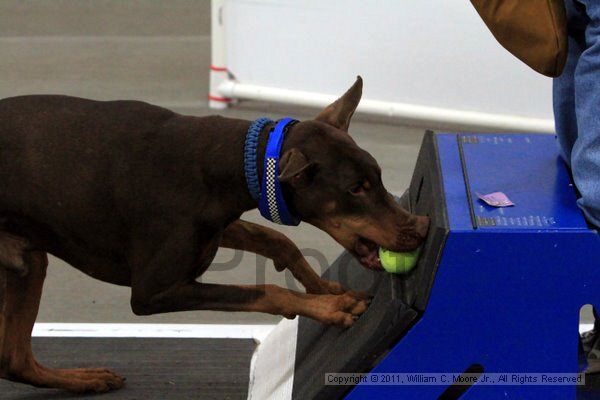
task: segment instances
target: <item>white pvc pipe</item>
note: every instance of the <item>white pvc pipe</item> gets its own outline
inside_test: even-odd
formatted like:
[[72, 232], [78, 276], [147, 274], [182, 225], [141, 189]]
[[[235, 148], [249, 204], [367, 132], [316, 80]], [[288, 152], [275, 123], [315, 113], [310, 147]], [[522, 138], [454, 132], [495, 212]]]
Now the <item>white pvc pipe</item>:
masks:
[[[388, 117], [422, 125], [429, 125], [433, 124], [442, 126], [469, 127], [480, 129], [503, 131], [554, 133], [554, 122], [550, 120], [535, 118], [477, 112], [381, 101], [368, 99], [362, 99], [356, 111], [372, 115]], [[226, 80], [221, 83], [217, 90], [222, 96], [233, 99], [247, 99], [273, 102], [312, 107], [325, 107], [336, 99], [336, 96], [316, 93], [275, 88], [240, 83], [230, 80]]]
[[227, 108], [229, 101], [227, 97], [220, 94], [218, 89], [221, 84], [228, 79], [228, 72], [226, 64], [225, 22], [224, 13], [224, 6], [225, 0], [211, 0], [211, 57], [210, 74], [209, 93], [208, 97], [209, 101], [209, 107], [216, 109], [223, 109]]

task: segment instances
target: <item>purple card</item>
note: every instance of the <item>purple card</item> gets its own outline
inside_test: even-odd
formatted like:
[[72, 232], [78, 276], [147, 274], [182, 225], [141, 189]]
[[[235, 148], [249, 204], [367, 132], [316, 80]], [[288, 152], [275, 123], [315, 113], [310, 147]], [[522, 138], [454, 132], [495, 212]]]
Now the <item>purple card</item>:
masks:
[[514, 206], [514, 203], [502, 192], [495, 192], [488, 194], [481, 194], [476, 191], [478, 198], [482, 200], [489, 205], [495, 207], [503, 207]]

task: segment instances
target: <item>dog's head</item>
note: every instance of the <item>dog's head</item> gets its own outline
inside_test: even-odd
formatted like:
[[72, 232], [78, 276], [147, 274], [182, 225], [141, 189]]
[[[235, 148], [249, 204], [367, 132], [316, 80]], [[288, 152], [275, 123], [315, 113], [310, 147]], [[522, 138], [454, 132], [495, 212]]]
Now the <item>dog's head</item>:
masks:
[[381, 170], [376, 161], [369, 153], [359, 147], [348, 133], [350, 120], [360, 100], [362, 92], [362, 80], [359, 76], [355, 83], [343, 96], [323, 110], [315, 119], [298, 123], [291, 128], [284, 143], [280, 165], [280, 181], [291, 205], [301, 219], [327, 232], [360, 261], [363, 266], [377, 269], [381, 267], [378, 257], [378, 245], [394, 251], [408, 251], [416, 249], [426, 236], [430, 219], [426, 217], [413, 215], [401, 208], [384, 187], [381, 178]]

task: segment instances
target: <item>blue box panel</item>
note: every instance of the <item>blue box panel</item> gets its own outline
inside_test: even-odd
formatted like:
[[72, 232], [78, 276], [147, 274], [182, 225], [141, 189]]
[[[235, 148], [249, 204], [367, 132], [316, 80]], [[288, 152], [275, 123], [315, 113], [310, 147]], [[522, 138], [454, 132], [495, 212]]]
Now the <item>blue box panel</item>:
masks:
[[[477, 228], [488, 229], [515, 229], [519, 230], [560, 229], [586, 229], [587, 225], [576, 203], [576, 195], [564, 163], [557, 154], [557, 146], [555, 137], [551, 135], [535, 134], [460, 134], [458, 138], [470, 201], [470, 205]], [[477, 197], [477, 193], [485, 194], [498, 191], [504, 192], [516, 205], [512, 207], [497, 208], [488, 205]]]
[[[377, 373], [460, 373], [475, 365], [483, 368], [483, 373], [574, 373], [580, 372], [578, 345], [580, 308], [589, 303], [600, 309], [600, 282], [598, 278], [600, 254], [600, 238], [595, 230], [589, 229], [576, 203], [576, 195], [566, 167], [558, 155], [555, 138], [549, 135], [521, 134], [429, 134], [423, 145], [434, 143], [435, 156], [422, 151], [417, 164], [421, 170], [427, 167], [441, 176], [443, 191], [435, 200], [446, 210], [448, 231], [434, 261], [434, 268], [425, 269], [422, 261], [408, 276], [396, 278], [402, 299], [411, 305], [416, 297], [405, 294], [427, 292], [427, 301], [416, 321], [407, 331], [398, 332], [398, 342], [370, 372]], [[466, 391], [460, 399], [574, 399], [579, 392], [574, 385], [486, 385], [480, 380]], [[449, 389], [449, 385], [371, 385], [361, 381], [345, 398], [356, 400], [380, 398], [437, 399]], [[503, 191], [517, 205], [506, 208], [494, 208], [479, 201], [475, 192], [486, 193]], [[416, 187], [427, 187], [427, 182], [422, 179]], [[418, 281], [412, 278], [427, 275]], [[418, 191], [410, 196], [419, 198]]]

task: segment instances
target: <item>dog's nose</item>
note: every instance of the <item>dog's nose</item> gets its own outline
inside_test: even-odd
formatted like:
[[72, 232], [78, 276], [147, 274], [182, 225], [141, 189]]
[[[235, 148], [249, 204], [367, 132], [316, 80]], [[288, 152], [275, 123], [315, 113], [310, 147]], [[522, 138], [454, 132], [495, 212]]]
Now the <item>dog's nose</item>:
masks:
[[430, 223], [430, 218], [426, 216], [416, 216], [415, 229], [416, 232], [419, 237], [423, 239], [426, 238], [428, 231]]

